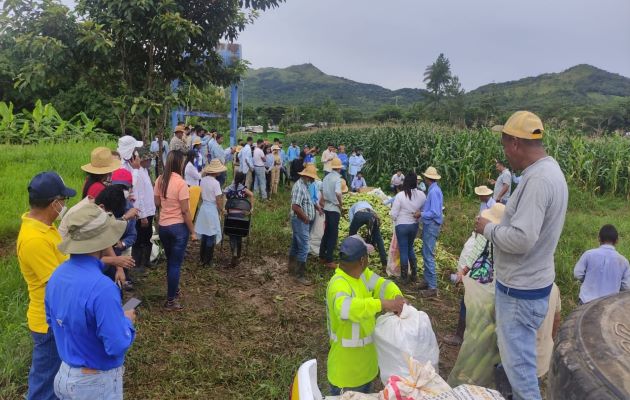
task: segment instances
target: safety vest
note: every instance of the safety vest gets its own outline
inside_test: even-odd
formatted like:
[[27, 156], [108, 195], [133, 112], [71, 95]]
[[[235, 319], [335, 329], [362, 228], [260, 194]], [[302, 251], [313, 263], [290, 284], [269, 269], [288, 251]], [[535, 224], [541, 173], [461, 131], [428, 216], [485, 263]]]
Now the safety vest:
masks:
[[375, 317], [382, 309], [381, 300], [394, 298], [402, 294], [399, 288], [391, 281], [383, 278], [366, 267], [359, 279], [353, 278], [338, 267], [327, 288], [326, 303], [328, 332], [331, 346], [329, 352], [327, 369], [329, 382], [338, 387], [356, 387], [366, 384], [375, 378], [378, 373], [378, 367], [377, 356], [372, 337], [376, 321]]

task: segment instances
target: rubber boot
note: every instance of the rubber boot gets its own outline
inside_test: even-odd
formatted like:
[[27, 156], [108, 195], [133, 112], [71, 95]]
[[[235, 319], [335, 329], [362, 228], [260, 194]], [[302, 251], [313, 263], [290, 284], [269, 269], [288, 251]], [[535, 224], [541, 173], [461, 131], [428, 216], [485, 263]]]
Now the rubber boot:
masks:
[[297, 260], [295, 256], [293, 256], [289, 255], [288, 262], [288, 272], [290, 275], [294, 275], [296, 272]]
[[144, 267], [142, 255], [143, 247], [140, 247], [140, 245], [134, 245], [131, 251], [131, 255], [135, 263], [134, 272], [141, 274], [144, 272]]
[[402, 284], [406, 284], [409, 282], [408, 273], [408, 266], [405, 266], [401, 265], [401, 273], [400, 277], [401, 281]]
[[303, 285], [308, 286], [312, 285], [313, 283], [311, 280], [306, 277], [306, 263], [304, 262], [297, 262], [296, 271], [296, 277], [297, 281]]
[[199, 263], [201, 266], [205, 266], [208, 262], [207, 257], [207, 248], [206, 243], [207, 241], [202, 238], [201, 240], [199, 254], [200, 256]]
[[411, 262], [411, 276], [410, 281], [411, 283], [415, 283], [417, 280], [417, 262]]
[[206, 262], [205, 260], [204, 266], [208, 267], [212, 267], [213, 265], [213, 258], [215, 246], [214, 244], [206, 247], [205, 252], [205, 256]]
[[141, 257], [143, 261], [142, 261], [145, 268], [149, 268], [151, 267], [151, 263], [150, 259], [151, 259], [152, 244], [145, 245], [142, 249]]

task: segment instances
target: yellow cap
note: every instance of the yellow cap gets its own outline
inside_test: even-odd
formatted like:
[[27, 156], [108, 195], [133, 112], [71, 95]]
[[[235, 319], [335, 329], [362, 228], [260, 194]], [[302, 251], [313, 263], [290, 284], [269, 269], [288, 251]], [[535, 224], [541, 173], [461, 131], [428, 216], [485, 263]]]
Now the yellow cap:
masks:
[[529, 140], [538, 139], [542, 139], [544, 130], [541, 119], [535, 114], [528, 111], [518, 111], [510, 116], [505, 125], [502, 126], [498, 125], [492, 128], [493, 131], [501, 132], [511, 136]]

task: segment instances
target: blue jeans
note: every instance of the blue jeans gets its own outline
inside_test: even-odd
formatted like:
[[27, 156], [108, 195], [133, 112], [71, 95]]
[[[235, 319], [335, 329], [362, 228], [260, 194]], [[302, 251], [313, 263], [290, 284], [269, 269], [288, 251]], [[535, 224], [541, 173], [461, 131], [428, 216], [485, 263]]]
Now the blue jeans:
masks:
[[340, 218], [340, 214], [337, 212], [324, 210], [325, 218], [325, 226], [324, 231], [320, 245], [319, 257], [329, 263], [333, 262], [334, 252], [337, 245], [338, 237], [338, 230]]
[[95, 399], [104, 400], [123, 400], [123, 377], [124, 367], [120, 367], [105, 371], [94, 371], [90, 373], [84, 373], [82, 368], [73, 368], [63, 362], [55, 378], [54, 385], [55, 394], [62, 400], [91, 400]]
[[267, 198], [266, 185], [266, 171], [265, 167], [255, 167], [254, 170], [255, 176], [254, 189], [254, 193], [259, 192], [263, 200]]
[[28, 378], [28, 390], [27, 399], [32, 400], [50, 400], [57, 399], [53, 390], [55, 375], [59, 369], [61, 362], [56, 346], [55, 340], [51, 329], [49, 328], [47, 334], [38, 333], [31, 331], [31, 335], [34, 343], [32, 354], [32, 362]]
[[163, 246], [167, 260], [167, 297], [169, 301], [174, 300], [179, 287], [180, 271], [184, 258], [190, 232], [184, 223], [180, 223], [166, 226], [159, 226], [159, 237]]
[[400, 224], [395, 226], [395, 231], [399, 249], [400, 257], [401, 277], [405, 278], [407, 275], [408, 265], [411, 264], [412, 277], [417, 275], [417, 260], [414, 249], [414, 242], [418, 232], [419, 226], [418, 222], [413, 224]]
[[496, 329], [498, 345], [502, 363], [513, 390], [513, 400], [523, 399], [530, 400], [542, 399], [538, 384], [537, 371], [536, 338], [538, 329], [541, 325], [547, 313], [549, 296], [535, 300], [528, 300], [518, 299], [507, 295], [497, 288], [495, 296]]
[[377, 247], [382, 265], [387, 266], [387, 254], [385, 250], [379, 224], [376, 222], [376, 218], [374, 213], [367, 211], [360, 211], [355, 213], [349, 228], [349, 236], [355, 235], [361, 227], [365, 225], [371, 228], [369, 243], [370, 243]]
[[424, 277], [430, 289], [436, 289], [437, 287], [436, 267], [435, 260], [435, 249], [441, 226], [434, 222], [423, 222], [422, 241], [423, 239], [422, 252], [424, 267]]
[[371, 390], [372, 382], [370, 382], [366, 384], [358, 387], [353, 388], [340, 388], [330, 384], [331, 390], [331, 395], [334, 396], [340, 396], [341, 394], [341, 390], [343, 389], [345, 393], [346, 392], [350, 391], [362, 393], [367, 394], [371, 393]]
[[289, 256], [296, 257], [298, 262], [306, 262], [308, 254], [309, 246], [310, 224], [304, 222], [296, 216], [291, 216], [291, 224], [293, 233]]

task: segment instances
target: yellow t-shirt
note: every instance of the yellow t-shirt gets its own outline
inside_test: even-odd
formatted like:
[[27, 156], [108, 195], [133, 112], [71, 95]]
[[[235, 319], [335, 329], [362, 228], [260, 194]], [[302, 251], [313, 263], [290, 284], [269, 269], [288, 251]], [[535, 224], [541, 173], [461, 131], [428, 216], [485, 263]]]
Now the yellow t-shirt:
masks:
[[25, 212], [22, 216], [22, 222], [17, 241], [17, 256], [22, 274], [27, 284], [29, 293], [29, 305], [27, 313], [28, 326], [31, 331], [38, 333], [47, 333], [48, 329], [46, 318], [44, 303], [46, 285], [54, 270], [68, 258], [56, 248], [63, 241], [55, 226], [50, 226], [30, 217]]

